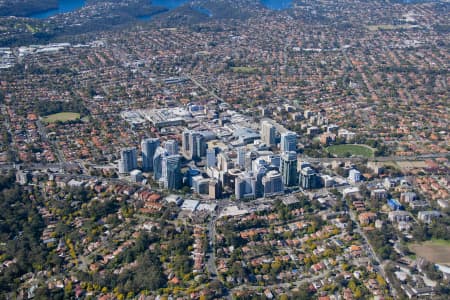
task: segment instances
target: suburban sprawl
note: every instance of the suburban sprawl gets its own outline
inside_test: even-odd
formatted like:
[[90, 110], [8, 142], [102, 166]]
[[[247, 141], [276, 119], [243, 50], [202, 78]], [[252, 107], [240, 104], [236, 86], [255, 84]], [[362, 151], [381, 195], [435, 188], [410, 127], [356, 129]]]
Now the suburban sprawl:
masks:
[[[450, 294], [450, 193], [449, 1], [420, 1], [294, 0], [288, 9], [270, 10], [255, 0], [193, 1], [171, 10], [132, 0], [120, 2], [90, 1], [82, 9], [41, 20], [21, 16], [0, 18], [0, 299], [331, 299], [448, 299]], [[105, 20], [107, 12], [119, 14], [113, 27]], [[155, 15], [148, 22], [131, 18], [143, 15]], [[92, 32], [97, 21], [105, 25]], [[141, 14], [134, 10], [144, 4]]]

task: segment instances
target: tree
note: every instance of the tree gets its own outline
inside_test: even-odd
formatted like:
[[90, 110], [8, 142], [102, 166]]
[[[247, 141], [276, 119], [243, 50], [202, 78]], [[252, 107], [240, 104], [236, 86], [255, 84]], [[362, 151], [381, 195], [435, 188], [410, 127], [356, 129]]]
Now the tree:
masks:
[[[0, 287], [2, 294], [10, 292], [17, 289], [21, 276], [28, 272], [33, 272], [52, 267], [46, 264], [48, 252], [47, 248], [42, 244], [40, 239], [45, 225], [41, 216], [37, 210], [35, 201], [38, 201], [40, 196], [33, 191], [26, 190], [21, 186], [15, 184], [11, 173], [6, 176], [0, 176], [0, 239], [4, 244], [2, 251], [2, 256], [16, 259], [16, 263], [0, 273]], [[37, 292], [44, 294], [48, 292], [44, 289]], [[30, 201], [30, 197], [36, 200]]]
[[280, 262], [278, 261], [274, 261], [271, 265], [271, 273], [276, 275], [280, 270], [281, 268], [282, 267]]
[[377, 278], [376, 276], [377, 281], [379, 284], [381, 288], [385, 288], [387, 284], [384, 278], [379, 274], [377, 274]]
[[180, 276], [178, 277], [183, 277], [184, 275], [189, 273], [191, 272], [193, 263], [191, 258], [189, 256], [185, 255], [176, 255], [174, 259], [173, 264], [173, 268], [175, 272]]
[[234, 262], [230, 270], [230, 275], [234, 277], [237, 281], [243, 281], [246, 275], [246, 271], [245, 270], [239, 262]]
[[299, 288], [298, 291], [293, 292], [293, 298], [296, 299], [300, 299], [305, 300], [314, 299], [313, 294], [310, 290], [308, 285], [307, 283], [303, 283]]
[[72, 286], [72, 282], [70, 281], [65, 285], [64, 290], [65, 297], [69, 298], [70, 297], [71, 297], [73, 291], [71, 290], [73, 289]]
[[223, 291], [223, 287], [222, 283], [218, 280], [214, 280], [209, 284], [209, 288], [213, 291], [214, 291], [216, 296], [218, 297], [218, 296], [222, 295]]

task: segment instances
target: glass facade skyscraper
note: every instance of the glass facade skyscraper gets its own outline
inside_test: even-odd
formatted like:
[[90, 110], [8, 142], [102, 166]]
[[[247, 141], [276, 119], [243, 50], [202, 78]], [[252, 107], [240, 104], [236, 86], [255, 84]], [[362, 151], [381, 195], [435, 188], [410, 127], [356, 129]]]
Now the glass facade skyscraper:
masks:
[[143, 140], [142, 140], [141, 144], [142, 158], [142, 167], [143, 171], [148, 172], [152, 172], [153, 170], [153, 158], [156, 151], [160, 143], [158, 138], [148, 138]]

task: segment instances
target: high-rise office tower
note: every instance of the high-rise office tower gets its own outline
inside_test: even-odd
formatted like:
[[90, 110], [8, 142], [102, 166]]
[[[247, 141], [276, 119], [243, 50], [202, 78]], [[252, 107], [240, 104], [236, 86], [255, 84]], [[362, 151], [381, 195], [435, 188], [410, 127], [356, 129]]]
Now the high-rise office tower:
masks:
[[286, 133], [281, 134], [280, 148], [281, 152], [297, 151], [297, 134], [293, 132], [289, 131], [285, 132]]
[[237, 166], [241, 169], [245, 168], [245, 157], [246, 151], [244, 147], [242, 147], [237, 149]]
[[165, 189], [173, 190], [180, 189], [182, 186], [181, 160], [181, 155], [171, 155], [163, 158], [163, 180]]
[[274, 154], [269, 156], [270, 164], [270, 165], [275, 167], [279, 169], [281, 165], [281, 156], [277, 154]]
[[211, 179], [209, 182], [209, 198], [212, 199], [219, 199], [221, 196], [221, 185], [219, 181], [215, 179]]
[[175, 140], [167, 140], [164, 144], [164, 148], [165, 148], [169, 155], [177, 155], [178, 153], [178, 142]]
[[137, 169], [137, 165], [136, 148], [132, 147], [128, 148], [126, 148], [122, 149], [120, 153], [121, 157], [119, 161], [119, 173], [123, 174], [128, 173], [133, 169]]
[[190, 158], [193, 159], [199, 159], [204, 156], [206, 155], [206, 143], [203, 135], [198, 132], [191, 132], [189, 138]]
[[191, 132], [190, 130], [186, 129], [185, 129], [182, 134], [182, 150], [183, 154], [187, 156], [190, 155], [190, 145], [189, 140]]
[[238, 175], [235, 180], [235, 196], [237, 200], [247, 198], [254, 198], [255, 196], [256, 183], [256, 179], [254, 175], [250, 172], [245, 172]]
[[261, 138], [264, 143], [269, 146], [275, 145], [276, 131], [276, 130], [275, 126], [268, 121], [265, 120], [261, 122]]
[[259, 166], [257, 171], [254, 172], [256, 180], [255, 185], [255, 197], [258, 198], [263, 197], [264, 195], [263, 177], [266, 175], [267, 171], [267, 169], [263, 166]]
[[141, 144], [142, 158], [142, 167], [143, 171], [148, 172], [152, 172], [153, 170], [153, 158], [156, 151], [160, 143], [158, 138], [148, 138], [143, 140], [142, 140]]
[[298, 185], [297, 168], [298, 161], [296, 152], [292, 151], [288, 152], [286, 152], [282, 154], [281, 159], [281, 172], [283, 179], [283, 185], [289, 187]]
[[306, 167], [301, 169], [300, 174], [300, 186], [304, 189], [311, 189], [320, 188], [321, 186], [321, 181], [319, 176], [315, 170], [310, 167]]
[[185, 130], [182, 134], [182, 151], [186, 158], [191, 159], [199, 159], [206, 155], [206, 141], [204, 135], [198, 132], [189, 130]]
[[263, 177], [262, 182], [264, 189], [264, 197], [269, 197], [271, 196], [283, 194], [284, 190], [283, 180], [282, 175], [278, 172], [274, 170], [270, 171]]
[[209, 167], [215, 167], [216, 165], [216, 153], [215, 148], [209, 148], [207, 149], [206, 158], [206, 166]]

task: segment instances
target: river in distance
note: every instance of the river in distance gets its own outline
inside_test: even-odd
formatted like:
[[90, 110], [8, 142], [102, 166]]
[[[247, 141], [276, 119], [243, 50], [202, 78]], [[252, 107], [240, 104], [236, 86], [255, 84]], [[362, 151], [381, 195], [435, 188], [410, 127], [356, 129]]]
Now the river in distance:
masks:
[[[79, 9], [85, 5], [85, 0], [59, 0], [59, 7], [56, 9], [54, 9], [43, 12], [36, 13], [29, 16], [30, 18], [44, 19], [58, 14], [70, 12]], [[291, 6], [292, 0], [260, 0], [262, 4], [268, 8], [275, 10], [280, 10], [288, 8]], [[158, 6], [165, 7], [169, 9], [173, 9], [183, 4], [189, 0], [153, 0], [152, 3], [154, 6]]]
[[58, 8], [57, 9], [53, 9], [42, 12], [36, 13], [29, 16], [30, 18], [43, 19], [59, 14], [74, 11], [84, 6], [85, 4], [85, 0], [59, 0]]

